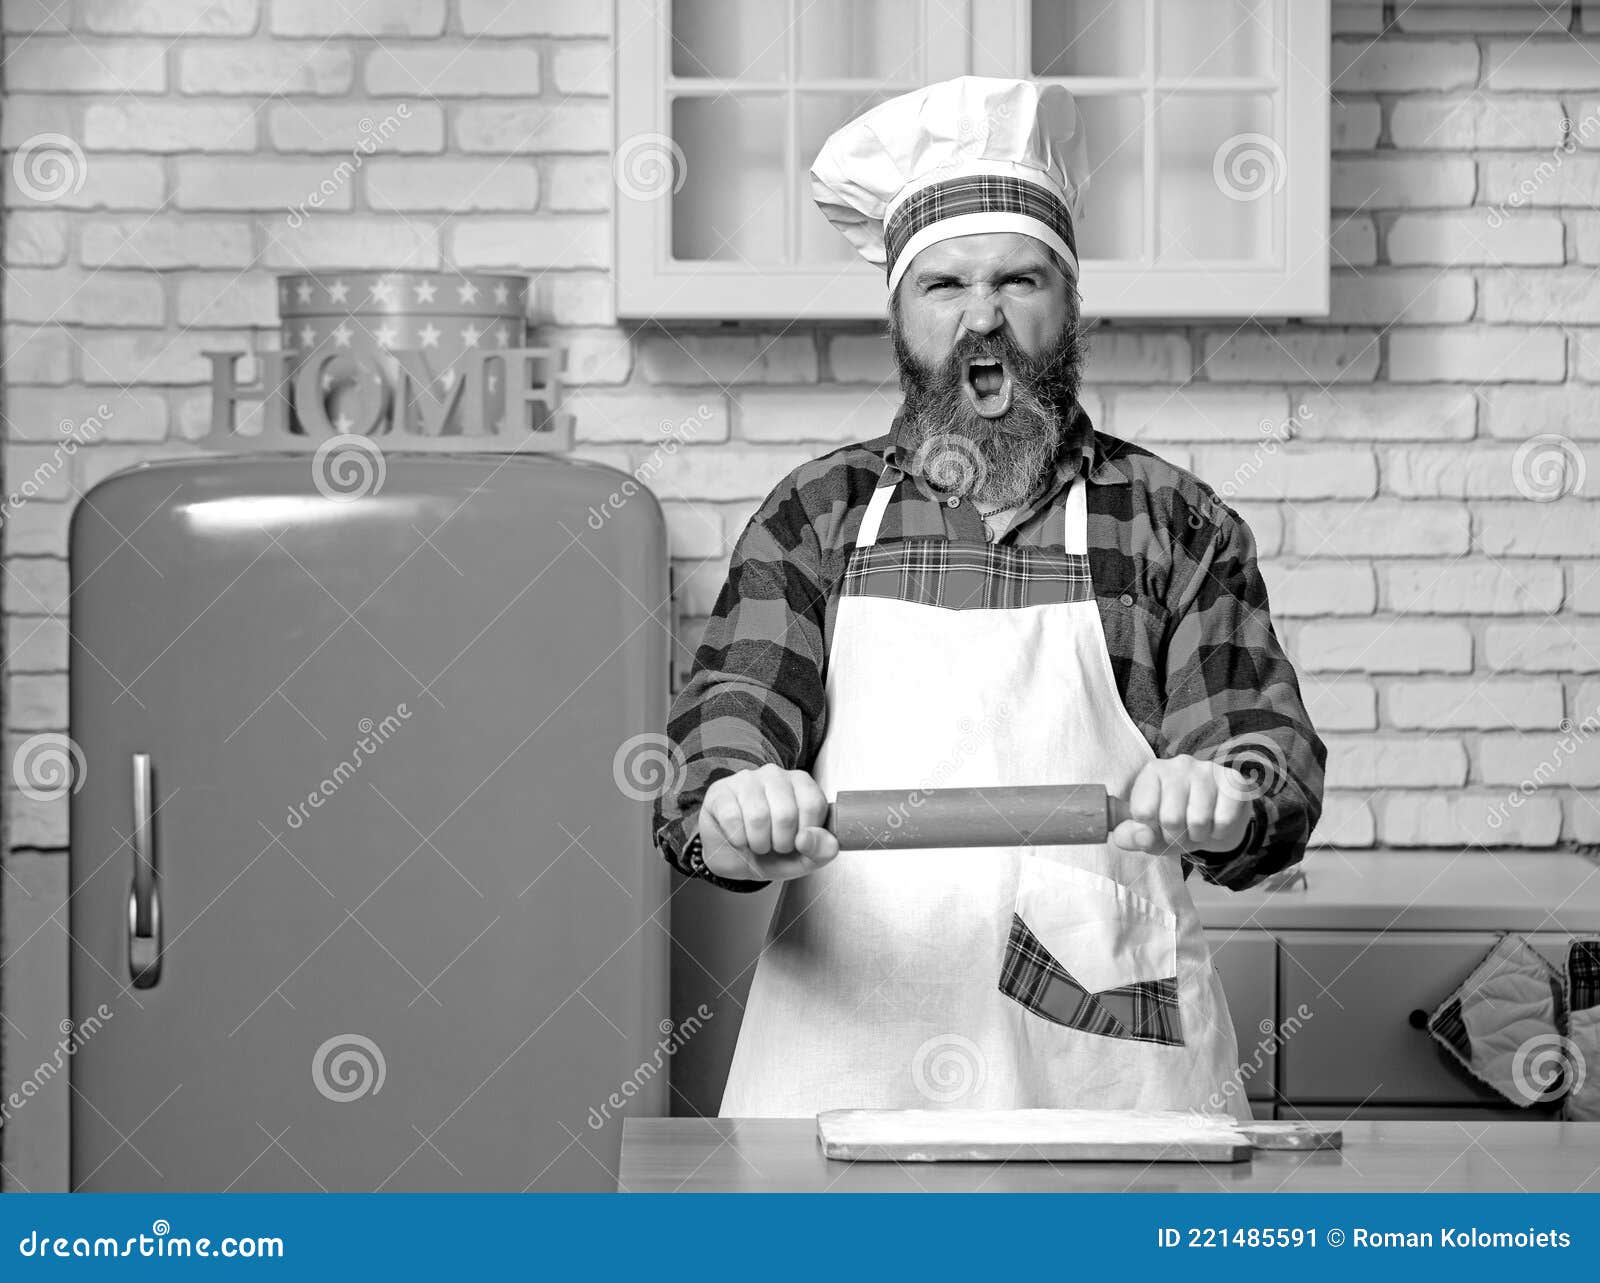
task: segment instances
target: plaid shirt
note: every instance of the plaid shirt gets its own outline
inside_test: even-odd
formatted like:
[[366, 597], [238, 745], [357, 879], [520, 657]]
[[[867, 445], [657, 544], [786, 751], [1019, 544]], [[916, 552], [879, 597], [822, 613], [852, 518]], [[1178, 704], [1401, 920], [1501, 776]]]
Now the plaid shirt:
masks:
[[[1074, 407], [1053, 483], [1013, 514], [997, 542], [1026, 546], [1061, 545], [1067, 485], [1086, 468], [1089, 566], [1117, 687], [1128, 713], [1159, 759], [1189, 754], [1226, 763], [1271, 760], [1272, 787], [1253, 801], [1250, 826], [1239, 849], [1183, 856], [1184, 874], [1197, 864], [1205, 880], [1239, 890], [1299, 861], [1321, 812], [1326, 748], [1309, 721], [1294, 671], [1273, 630], [1251, 533], [1242, 519], [1195, 476], [1135, 445], [1096, 431], [1081, 406]], [[907, 472], [881, 519], [879, 541], [930, 536], [982, 543], [989, 539], [984, 521], [969, 499], [952, 506], [912, 466], [897, 442], [900, 415], [887, 435], [842, 447], [795, 469], [771, 492], [740, 536], [687, 682], [674, 701], [666, 730], [682, 766], [671, 790], [656, 800], [653, 833], [661, 853], [683, 873], [693, 873], [686, 847], [705, 792], [718, 778], [768, 763], [809, 771], [827, 730], [825, 670], [843, 573], [867, 504], [886, 463]], [[768, 882], [727, 879], [705, 871], [698, 875], [727, 890], [748, 892]], [[1220, 750], [1240, 736], [1255, 749], [1248, 754]]]

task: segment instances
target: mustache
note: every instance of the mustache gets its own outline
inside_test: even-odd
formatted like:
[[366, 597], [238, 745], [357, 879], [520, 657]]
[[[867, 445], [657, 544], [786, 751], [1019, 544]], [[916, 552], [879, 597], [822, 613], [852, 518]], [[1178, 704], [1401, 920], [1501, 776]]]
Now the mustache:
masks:
[[[1060, 413], [1078, 395], [1090, 328], [1077, 321], [1068, 324], [1054, 342], [1035, 355], [1023, 348], [1008, 328], [985, 335], [965, 331], [942, 361], [924, 362], [913, 355], [898, 326], [890, 327], [904, 393], [918, 403], [938, 401], [957, 406], [965, 395], [967, 363], [973, 356], [1000, 361], [1025, 399], [1038, 399], [1042, 411], [1047, 405]], [[1008, 432], [1009, 425], [996, 421], [986, 425], [1000, 432]]]
[[1091, 327], [1079, 317], [1068, 322], [1052, 342], [1044, 346], [1036, 356], [1022, 346], [1008, 325], [985, 334], [965, 330], [942, 361], [924, 362], [916, 359], [904, 344], [900, 325], [891, 325], [891, 333], [902, 356], [902, 365], [908, 364], [926, 382], [936, 382], [956, 387], [964, 380], [968, 359], [979, 357], [1001, 361], [1012, 375], [1038, 383], [1046, 383], [1071, 374], [1082, 364]]
[[965, 379], [968, 362], [976, 357], [1000, 361], [1013, 377], [1037, 382], [1045, 373], [1052, 354], [1043, 354], [1037, 358], [1029, 354], [1008, 330], [998, 330], [989, 335], [979, 335], [968, 331], [954, 346], [938, 371], [942, 379], [958, 386]]

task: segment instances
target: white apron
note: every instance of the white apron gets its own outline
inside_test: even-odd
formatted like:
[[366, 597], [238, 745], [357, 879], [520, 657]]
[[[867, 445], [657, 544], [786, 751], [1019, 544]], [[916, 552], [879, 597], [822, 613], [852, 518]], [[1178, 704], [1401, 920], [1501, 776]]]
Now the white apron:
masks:
[[[845, 851], [820, 871], [783, 883], [755, 974], [719, 1112], [723, 1117], [808, 1116], [830, 1108], [1035, 1108], [1194, 1109], [1249, 1120], [1227, 1005], [1175, 852], [1145, 853], [1100, 845]], [[831, 643], [826, 694], [830, 726], [812, 771], [822, 790], [903, 789], [910, 809], [923, 788], [1099, 782], [1121, 794], [1153, 754], [1118, 695], [1088, 569], [1085, 481], [1075, 478], [1067, 495], [1064, 549], [1041, 549], [914, 538], [876, 546], [877, 529], [900, 472], [886, 467], [848, 561]]]

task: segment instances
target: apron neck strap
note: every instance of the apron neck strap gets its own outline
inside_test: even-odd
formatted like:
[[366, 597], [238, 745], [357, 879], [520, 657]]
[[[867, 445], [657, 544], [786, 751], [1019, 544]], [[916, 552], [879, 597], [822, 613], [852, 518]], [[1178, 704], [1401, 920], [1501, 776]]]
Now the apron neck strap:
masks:
[[886, 464], [866, 509], [856, 542], [857, 549], [875, 545], [882, 518], [895, 488], [904, 474], [892, 465]]
[[1087, 481], [1081, 470], [1070, 482], [1064, 510], [1064, 548], [1068, 555], [1087, 555], [1087, 503], [1086, 499]]

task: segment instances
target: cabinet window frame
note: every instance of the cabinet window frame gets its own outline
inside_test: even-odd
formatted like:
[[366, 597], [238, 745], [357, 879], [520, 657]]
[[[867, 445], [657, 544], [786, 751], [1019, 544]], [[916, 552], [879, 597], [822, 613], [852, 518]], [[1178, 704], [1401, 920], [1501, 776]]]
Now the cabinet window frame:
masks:
[[[775, 80], [673, 75], [672, 0], [618, 0], [616, 34], [616, 146], [613, 152], [616, 310], [619, 318], [665, 321], [882, 321], [888, 308], [884, 272], [855, 255], [830, 264], [751, 264], [734, 259], [678, 260], [671, 255], [674, 191], [686, 178], [671, 127], [673, 100], [738, 91], [776, 95], [783, 105], [785, 191], [799, 193], [814, 155], [798, 155], [798, 100], [807, 91], [892, 95], [963, 74], [1025, 78], [1066, 85], [1079, 98], [1110, 92], [1141, 96], [1143, 110], [1141, 259], [1083, 258], [1082, 292], [1086, 317], [1163, 319], [1326, 316], [1329, 308], [1330, 0], [1263, 0], [1274, 22], [1273, 65], [1266, 76], [1185, 78], [1159, 75], [1157, 17], [1163, 0], [1119, 0], [1143, 8], [1144, 70], [1137, 76], [1045, 76], [1032, 73], [1031, 0], [915, 0], [914, 72], [905, 83], [859, 78], [798, 78], [796, 38], [786, 40], [786, 76]], [[1268, 245], [1242, 260], [1164, 261], [1155, 257], [1160, 216], [1158, 172], [1159, 104], [1178, 88], [1185, 93], [1265, 96], [1271, 113], [1270, 137], [1281, 147], [1281, 189], [1266, 193]], [[783, 238], [786, 256], [795, 253], [801, 216], [821, 217], [806, 194], [801, 208], [785, 198]], [[787, 0], [792, 21], [808, 0]], [[1086, 201], [1096, 199], [1092, 178]]]

